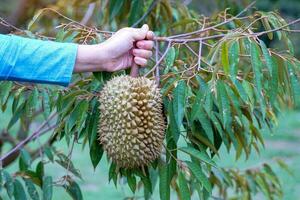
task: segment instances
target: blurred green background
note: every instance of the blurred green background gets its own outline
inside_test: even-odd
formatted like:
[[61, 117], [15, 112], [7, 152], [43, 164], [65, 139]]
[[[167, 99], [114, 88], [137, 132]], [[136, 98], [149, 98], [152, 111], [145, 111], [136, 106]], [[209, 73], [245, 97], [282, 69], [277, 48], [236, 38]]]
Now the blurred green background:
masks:
[[[237, 167], [241, 169], [245, 169], [257, 166], [263, 162], [272, 163], [274, 158], [281, 158], [288, 164], [293, 175], [279, 168], [275, 168], [280, 178], [284, 193], [283, 200], [294, 200], [299, 199], [300, 191], [300, 109], [293, 110], [284, 110], [280, 115], [278, 121], [278, 127], [274, 127], [274, 131], [271, 133], [265, 129], [264, 136], [266, 139], [266, 144], [265, 148], [261, 147], [261, 156], [253, 153], [251, 158], [245, 162], [245, 158], [235, 161], [234, 156], [234, 152], [227, 152], [224, 147], [222, 153], [216, 161], [222, 166], [227, 167]], [[121, 183], [117, 189], [112, 182], [108, 184], [108, 168], [107, 161], [104, 156], [99, 165], [95, 171], [92, 166], [87, 148], [82, 150], [80, 145], [75, 146], [72, 158], [76, 167], [80, 170], [84, 180], [79, 181], [83, 193], [84, 199], [91, 200], [98, 199], [117, 200], [126, 198], [133, 195], [127, 186], [122, 187]], [[54, 0], [0, 0], [0, 16], [6, 19], [16, 26], [21, 27], [25, 27], [28, 20], [32, 17], [35, 10], [56, 1]], [[235, 13], [244, 8], [251, 1], [247, 0], [183, 0], [181, 1], [204, 15], [210, 15], [218, 11], [228, 7]], [[289, 21], [300, 17], [300, 0], [258, 0], [256, 5], [258, 9], [266, 11], [274, 10], [278, 10], [285, 19]], [[47, 171], [54, 176], [59, 177], [66, 173], [65, 169], [52, 165], [47, 165]], [[5, 112], [0, 114], [0, 131], [4, 129], [8, 123], [11, 116], [10, 109]], [[71, 198], [60, 188], [56, 187], [54, 193], [53, 200], [60, 199], [67, 200]], [[292, 33], [292, 39], [294, 43], [297, 57], [300, 58], [300, 37]], [[63, 141], [55, 145], [57, 148], [65, 152], [68, 152], [67, 144]], [[6, 33], [10, 30], [0, 25], [0, 33]], [[15, 163], [9, 167], [9, 171], [14, 171], [19, 165]], [[159, 199], [157, 187], [152, 199]], [[8, 199], [4, 191], [0, 191], [0, 196], [4, 199]], [[46, 138], [42, 138], [32, 144], [41, 142]], [[272, 47], [276, 46], [276, 41], [271, 44]], [[255, 199], [263, 199], [260, 195]], [[17, 130], [18, 123], [13, 129]], [[299, 29], [299, 24], [294, 27]], [[137, 198], [140, 195], [136, 194]]]

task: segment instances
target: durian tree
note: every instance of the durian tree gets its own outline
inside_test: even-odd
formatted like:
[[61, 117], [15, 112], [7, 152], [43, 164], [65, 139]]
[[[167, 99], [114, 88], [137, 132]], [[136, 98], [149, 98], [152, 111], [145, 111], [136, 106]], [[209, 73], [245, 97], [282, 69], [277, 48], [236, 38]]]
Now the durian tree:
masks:
[[[150, 198], [155, 188], [159, 188], [160, 198], [164, 200], [169, 199], [173, 196], [182, 200], [195, 199], [252, 199], [258, 194], [262, 193], [266, 199], [280, 199], [282, 195], [281, 183], [271, 166], [275, 163], [286, 169], [286, 164], [279, 160], [244, 170], [222, 168], [214, 161], [223, 145], [229, 152], [233, 148], [237, 159], [259, 151], [264, 145], [264, 139], [260, 130], [276, 128], [276, 116], [284, 106], [294, 106], [300, 96], [299, 88], [300, 62], [294, 55], [294, 48], [289, 34], [296, 34], [300, 31], [291, 29], [292, 25], [298, 23], [300, 19], [288, 22], [275, 11], [263, 12], [256, 9], [253, 2], [238, 13], [227, 9], [208, 17], [194, 11], [179, 1], [160, 0], [113, 0], [109, 1], [75, 0], [67, 3], [63, 0], [58, 0], [44, 8], [38, 10], [26, 28], [14, 27], [1, 18], [1, 24], [14, 29], [13, 33], [31, 38], [88, 44], [100, 43], [108, 38], [118, 29], [125, 26], [137, 27], [146, 22], [155, 32], [155, 53], [148, 67], [139, 71], [139, 77], [129, 77], [130, 70], [112, 73], [102, 72], [75, 75], [69, 87], [65, 88], [46, 85], [35, 85], [16, 82], [0, 82], [0, 100], [2, 112], [11, 109], [12, 115], [6, 129], [2, 131], [0, 139], [1, 154], [0, 189], [6, 191], [10, 199], [51, 199], [55, 187], [63, 187], [72, 199], [83, 199], [82, 193], [77, 181], [85, 177], [76, 168], [72, 161], [72, 152], [75, 144], [89, 149], [90, 164], [96, 169], [107, 156], [111, 161], [109, 165], [109, 181], [113, 181], [115, 185], [126, 184], [132, 191], [132, 195], [127, 199]], [[66, 170], [66, 174], [56, 181], [46, 170], [49, 164], [59, 165]], [[62, 152], [56, 148], [54, 144], [63, 142], [69, 145], [70, 152]], [[46, 134], [49, 138], [46, 142], [34, 147], [29, 144]], [[280, 48], [272, 49], [266, 45], [265, 40], [279, 40]], [[6, 168], [17, 161], [20, 169], [9, 174]], [[128, 113], [132, 113], [139, 118], [126, 122]], [[16, 127], [15, 123], [20, 123], [16, 135], [10, 134], [12, 127]], [[125, 95], [119, 98], [112, 98], [120, 93]], [[141, 128], [139, 120], [148, 125]], [[116, 115], [125, 116], [121, 121]], [[125, 150], [129, 144], [130, 151]], [[128, 96], [133, 97], [129, 102]]]

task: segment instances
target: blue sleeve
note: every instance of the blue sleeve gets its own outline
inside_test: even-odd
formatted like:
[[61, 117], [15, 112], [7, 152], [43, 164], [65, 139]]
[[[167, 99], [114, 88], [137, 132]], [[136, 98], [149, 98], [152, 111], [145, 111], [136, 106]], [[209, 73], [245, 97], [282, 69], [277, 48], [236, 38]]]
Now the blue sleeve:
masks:
[[55, 84], [64, 86], [68, 86], [71, 80], [72, 74], [76, 59], [78, 45], [70, 43], [63, 43], [30, 39], [11, 35], [0, 35], [0, 80], [21, 81], [27, 82], [42, 83]]

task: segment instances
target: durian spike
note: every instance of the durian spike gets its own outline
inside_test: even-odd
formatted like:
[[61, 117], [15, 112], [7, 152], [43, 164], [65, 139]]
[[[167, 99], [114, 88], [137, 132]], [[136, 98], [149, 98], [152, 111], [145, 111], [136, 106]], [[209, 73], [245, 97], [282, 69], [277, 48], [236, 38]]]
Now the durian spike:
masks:
[[133, 66], [132, 64], [130, 75], [131, 77], [135, 77], [135, 78], [139, 76], [139, 67], [133, 60]]

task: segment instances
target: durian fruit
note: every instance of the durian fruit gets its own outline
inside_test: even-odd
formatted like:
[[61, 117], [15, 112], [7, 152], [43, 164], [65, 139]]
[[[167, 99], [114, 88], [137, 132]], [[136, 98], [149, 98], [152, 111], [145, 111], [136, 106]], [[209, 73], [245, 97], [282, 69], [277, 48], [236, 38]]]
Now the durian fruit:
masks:
[[146, 166], [158, 157], [161, 153], [165, 130], [166, 127], [162, 110], [162, 100], [160, 92], [155, 83], [155, 82], [143, 77], [136, 78], [129, 76], [120, 76], [108, 81], [101, 92], [100, 99], [100, 110], [99, 135], [100, 142], [107, 154], [118, 167], [129, 168], [133, 168]]

